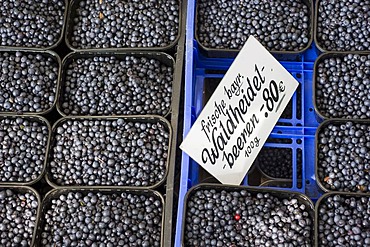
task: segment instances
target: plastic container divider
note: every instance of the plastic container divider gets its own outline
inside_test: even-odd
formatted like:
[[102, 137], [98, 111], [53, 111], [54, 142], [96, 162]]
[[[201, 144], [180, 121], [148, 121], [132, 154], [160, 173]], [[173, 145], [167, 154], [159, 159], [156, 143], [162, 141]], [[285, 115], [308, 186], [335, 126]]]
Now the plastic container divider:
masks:
[[[312, 98], [312, 84], [314, 63], [320, 52], [313, 43], [303, 54], [278, 54], [274, 56], [301, 84], [301, 106], [302, 115], [301, 119], [280, 119], [279, 121], [288, 124], [293, 120], [292, 126], [276, 126], [272, 132], [271, 137], [288, 135], [291, 138], [299, 138], [303, 140], [301, 144], [303, 157], [302, 178], [302, 191], [314, 201], [319, 198], [322, 192], [317, 185], [315, 179], [315, 167], [314, 169], [315, 158], [314, 154], [315, 148], [315, 135], [316, 129], [319, 123], [315, 113]], [[205, 78], [221, 78], [225, 72], [233, 62], [233, 58], [211, 58], [201, 53], [197, 42], [194, 37], [195, 3], [189, 0], [187, 11], [187, 22], [185, 62], [185, 81], [184, 114], [183, 137], [185, 138], [195, 120], [199, 114], [203, 106], [203, 91]], [[200, 182], [196, 180], [200, 166], [195, 162], [185, 153], [182, 154], [182, 161], [178, 208], [176, 228], [175, 246], [182, 246], [181, 237], [185, 194], [193, 186]], [[297, 179], [294, 175], [292, 184], [297, 185]], [[296, 189], [291, 188], [286, 190], [298, 191]], [[297, 93], [293, 101], [297, 102]], [[297, 106], [293, 106], [295, 110]]]

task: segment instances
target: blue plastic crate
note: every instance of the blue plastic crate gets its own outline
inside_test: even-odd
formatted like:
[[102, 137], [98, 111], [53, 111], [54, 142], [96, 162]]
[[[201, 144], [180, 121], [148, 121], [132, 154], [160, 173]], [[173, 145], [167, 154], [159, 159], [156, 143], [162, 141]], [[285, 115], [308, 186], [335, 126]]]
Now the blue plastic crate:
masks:
[[[297, 80], [300, 84], [300, 86], [293, 96], [291, 105], [292, 111], [291, 115], [286, 115], [279, 119], [278, 123], [270, 134], [270, 138], [291, 140], [291, 143], [283, 143], [267, 142], [263, 147], [284, 148], [288, 148], [292, 150], [292, 180], [290, 188], [283, 188], [304, 193], [309, 196], [312, 200], [316, 201], [322, 194], [315, 180], [315, 135], [316, 129], [319, 123], [315, 114], [312, 98], [312, 80], [314, 63], [320, 52], [314, 44], [305, 53], [296, 55], [277, 55], [275, 56], [280, 62]], [[184, 130], [183, 134], [185, 138], [192, 125], [200, 113], [208, 98], [216, 86], [218, 80], [222, 78], [233, 61], [233, 58], [210, 58], [206, 57], [202, 54], [194, 37], [194, 23], [195, 7], [196, 1], [188, 1], [187, 26], [187, 34], [185, 64], [185, 86], [184, 109]], [[183, 218], [184, 198], [187, 191], [192, 187], [203, 182], [218, 182], [209, 175], [197, 163], [190, 158], [187, 154], [183, 153], [182, 158], [180, 184], [176, 229], [175, 246], [181, 246], [181, 238]], [[299, 178], [297, 171], [298, 168], [296, 156], [297, 152], [302, 152], [302, 170]], [[255, 185], [247, 174], [242, 184], [251, 186]], [[253, 167], [250, 173], [256, 172], [253, 169], [258, 169]]]

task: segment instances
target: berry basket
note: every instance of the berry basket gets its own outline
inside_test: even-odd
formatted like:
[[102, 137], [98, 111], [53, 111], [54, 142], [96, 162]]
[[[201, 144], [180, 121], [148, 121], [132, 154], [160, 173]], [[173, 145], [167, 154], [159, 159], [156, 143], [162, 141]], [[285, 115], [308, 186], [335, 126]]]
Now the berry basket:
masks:
[[[0, 194], [1, 210], [0, 214], [2, 227], [0, 231], [1, 238], [0, 241], [0, 245], [5, 246], [9, 244], [16, 246], [34, 246], [36, 240], [37, 228], [40, 217], [41, 205], [41, 200], [40, 196], [35, 189], [25, 186], [0, 185]], [[20, 234], [18, 229], [18, 233], [11, 231], [14, 226], [14, 229], [19, 227], [13, 222], [17, 221], [21, 221], [16, 224], [21, 224], [26, 227], [26, 225], [32, 229], [29, 231], [22, 229], [25, 234]], [[11, 212], [17, 212], [17, 215], [13, 214], [11, 219], [8, 218], [11, 214], [10, 207], [17, 207]], [[9, 204], [10, 197], [14, 197], [15, 203]], [[5, 227], [6, 221], [13, 226], [10, 226]], [[22, 217], [19, 219], [14, 219], [17, 217]], [[27, 232], [28, 237], [24, 237]], [[3, 234], [7, 234], [4, 237]], [[7, 239], [8, 236], [11, 239]]]
[[324, 195], [316, 202], [315, 209], [315, 246], [335, 246], [339, 245], [346, 246], [370, 246], [370, 241], [369, 220], [370, 214], [370, 194], [358, 193], [329, 192]]
[[344, 53], [331, 52], [321, 54], [317, 59], [314, 66], [313, 85], [313, 102], [316, 114], [321, 119], [337, 118], [370, 119], [370, 100], [368, 100], [368, 94], [367, 90], [369, 81], [370, 65], [370, 56], [363, 52], [350, 52]]
[[[12, 36], [7, 38], [5, 37], [0, 38], [0, 49], [21, 49], [44, 50], [56, 48], [61, 42], [64, 36], [64, 29], [66, 24], [68, 4], [69, 0], [58, 0], [59, 3], [64, 3], [63, 7], [53, 1], [46, 2], [46, 7], [44, 2], [37, 2], [28, 0], [19, 2], [17, 1], [8, 1], [3, 1], [2, 8], [2, 15], [3, 19], [1, 19], [2, 26], [5, 28], [1, 31], [8, 31], [14, 28], [14, 32]], [[52, 24], [55, 24], [55, 18], [57, 17], [62, 18], [62, 24], [57, 27], [53, 31], [51, 28]], [[38, 40], [37, 44], [30, 44], [30, 41], [34, 42], [35, 38]], [[19, 42], [25, 39], [28, 39], [25, 44]], [[1, 45], [4, 41], [11, 44]], [[39, 40], [39, 35], [45, 36]], [[61, 7], [61, 9], [53, 9], [56, 7]], [[12, 44], [15, 40], [18, 44]], [[44, 42], [50, 41], [48, 45]], [[54, 21], [54, 23], [49, 23], [49, 21]], [[6, 12], [7, 9], [10, 12]], [[42, 33], [36, 33], [40, 31]], [[6, 34], [6, 32], [1, 33]]]
[[[181, 232], [182, 246], [190, 246], [206, 244], [210, 244], [220, 246], [231, 245], [233, 239], [239, 242], [245, 240], [244, 246], [251, 244], [251, 238], [255, 237], [252, 242], [259, 245], [256, 241], [262, 240], [258, 238], [260, 234], [264, 236], [265, 241], [275, 239], [267, 232], [264, 231], [269, 228], [268, 224], [273, 224], [275, 229], [271, 232], [288, 231], [287, 228], [292, 227], [292, 231], [296, 230], [293, 224], [298, 224], [299, 220], [294, 218], [300, 213], [300, 227], [303, 227], [299, 231], [302, 236], [297, 237], [303, 239], [303, 234], [306, 242], [300, 244], [307, 245], [312, 245], [314, 241], [314, 231], [312, 226], [314, 223], [314, 206], [311, 200], [306, 196], [297, 192], [286, 191], [263, 188], [208, 184], [199, 184], [189, 190], [185, 197], [183, 218], [181, 223], [183, 227]], [[284, 213], [288, 213], [296, 210], [292, 217], [292, 221], [285, 221], [280, 207], [285, 208]], [[286, 232], [285, 241], [294, 241]], [[255, 212], [260, 210], [267, 214], [265, 217]], [[206, 235], [211, 235], [215, 234], [218, 237], [210, 237]], [[206, 238], [199, 239], [201, 235]], [[255, 219], [255, 217], [261, 217], [261, 219]], [[279, 221], [282, 218], [285, 223]], [[253, 233], [253, 237], [249, 236]]]
[[[72, 187], [67, 189], [55, 189], [49, 192], [42, 201], [41, 214], [40, 221], [38, 225], [36, 240], [36, 246], [58, 245], [82, 241], [88, 244], [103, 242], [103, 237], [107, 241], [106, 246], [122, 246], [136, 243], [140, 240], [142, 246], [162, 246], [163, 240], [165, 205], [164, 200], [160, 193], [151, 190], [99, 189], [83, 189], [76, 187]], [[71, 226], [80, 219], [79, 224], [77, 228]], [[109, 228], [111, 236], [107, 238], [105, 234]], [[60, 222], [55, 224], [52, 222]]]
[[326, 192], [335, 191], [365, 193], [369, 193], [370, 189], [369, 179], [370, 175], [369, 155], [368, 146], [370, 145], [367, 137], [370, 130], [370, 125], [369, 121], [365, 120], [330, 119], [323, 122], [318, 128], [316, 134], [315, 148], [316, 158], [315, 170], [316, 180], [321, 189]]
[[[32, 115], [36, 114], [40, 115], [44, 115], [52, 111], [56, 104], [58, 92], [57, 93], [59, 81], [58, 78], [61, 68], [61, 60], [58, 54], [52, 51], [25, 50], [19, 49], [0, 49], [1, 65], [3, 74], [0, 79], [1, 84], [0, 91], [1, 100], [0, 107], [0, 112], [4, 114], [17, 114]], [[2, 64], [8, 64], [7, 68]], [[13, 69], [9, 68], [11, 65]]]
[[[150, 189], [159, 187], [167, 178], [172, 142], [172, 131], [170, 123], [164, 118], [159, 116], [94, 117], [79, 117], [64, 117], [53, 125], [46, 174], [46, 180], [54, 188], [77, 186], [91, 188], [100, 188], [104, 186], [120, 188], [131, 188]], [[73, 139], [73, 143], [67, 141]]]
[[[178, 73], [179, 68], [175, 67], [174, 59], [169, 55], [159, 52], [75, 52], [68, 55], [63, 59], [61, 77], [57, 107], [58, 111], [62, 116], [73, 115], [145, 115], [143, 114], [168, 116], [171, 112], [172, 92], [175, 83], [179, 83], [174, 80], [175, 73]], [[83, 66], [85, 62], [96, 68], [91, 70], [97, 72], [93, 76], [91, 73], [91, 79], [99, 78], [103, 81], [98, 81], [93, 84], [86, 80], [86, 74], [79, 71], [79, 66]], [[97, 106], [104, 99], [111, 98], [112, 102], [105, 102], [99, 109], [90, 107], [85, 105], [80, 105], [85, 101], [90, 102], [95, 101]], [[96, 60], [109, 59], [106, 63], [109, 68], [102, 71], [95, 65]], [[105, 84], [106, 73], [111, 73], [110, 76], [117, 76], [116, 83]], [[157, 67], [147, 74], [147, 71], [154, 63]], [[67, 77], [75, 73], [79, 73], [74, 77], [70, 78], [67, 84]], [[142, 101], [143, 96], [143, 92], [149, 95], [145, 101]], [[116, 87], [123, 88], [127, 88], [123, 91], [117, 92]], [[153, 104], [155, 108], [145, 109]], [[80, 98], [76, 98], [76, 94], [80, 94]], [[115, 63], [114, 68], [111, 64]], [[138, 64], [142, 65], [140, 69]], [[162, 97], [168, 100], [162, 100]]]
[[336, 1], [316, 0], [315, 13], [315, 19], [314, 23], [315, 27], [314, 40], [319, 50], [323, 52], [336, 52], [340, 53], [352, 51], [358, 51], [369, 52], [370, 48], [369, 27], [369, 14], [370, 4], [366, 1]]
[[49, 122], [44, 118], [40, 116], [26, 115], [0, 115], [0, 141], [2, 144], [1, 151], [2, 175], [0, 184], [5, 185], [30, 185], [36, 183], [43, 177], [47, 161], [47, 155], [51, 132], [51, 128]]
[[[134, 1], [119, 1], [118, 5], [114, 2], [105, 0], [89, 1], [93, 6], [87, 6], [87, 1], [83, 0], [72, 0], [69, 9], [67, 19], [65, 39], [66, 44], [71, 50], [78, 51], [87, 50], [91, 51], [99, 49], [110, 50], [125, 50], [168, 51], [173, 50], [179, 40], [182, 27], [182, 5], [180, 0], [147, 2], [138, 3]], [[83, 45], [81, 45], [81, 33], [79, 33], [79, 40], [74, 36], [75, 20], [82, 25], [85, 37], [89, 34], [88, 38], [93, 40], [94, 44], [91, 41], [85, 40]], [[153, 40], [149, 40], [154, 44], [134, 44], [145, 40], [137, 38], [145, 34], [146, 31], [150, 34], [147, 38], [151, 37], [157, 37], [157, 45]], [[156, 15], [156, 21], [160, 17], [167, 17], [167, 19], [162, 21], [163, 24], [171, 25], [171, 29], [167, 27], [162, 30], [159, 24], [149, 22]], [[103, 44], [95, 44], [100, 41], [124, 41], [124, 43], [118, 44], [107, 43]], [[158, 43], [161, 38], [167, 39], [166, 42]], [[173, 6], [165, 6], [168, 2], [175, 3]], [[127, 9], [117, 11], [117, 7]], [[163, 35], [164, 32], [170, 32], [170, 34]], [[100, 33], [101, 29], [107, 33]], [[166, 15], [173, 11], [172, 15]], [[98, 42], [92, 39], [98, 38]], [[105, 21], [110, 19], [111, 23]], [[165, 7], [167, 12], [163, 12]], [[133, 12], [135, 16], [130, 16]], [[114, 15], [111, 19], [109, 15]], [[128, 29], [133, 27], [135, 30]], [[93, 45], [88, 46], [89, 43]]]
[[[199, 51], [208, 57], [235, 57], [246, 40], [249, 35], [255, 34], [257, 39], [266, 45], [269, 43], [275, 43], [269, 49], [275, 54], [296, 54], [301, 53], [308, 49], [313, 41], [314, 11], [313, 0], [308, 0], [296, 1], [295, 5], [301, 1], [302, 6], [286, 6], [285, 4], [286, 9], [282, 10], [281, 2], [275, 2], [271, 1], [271, 5], [278, 6], [279, 10], [275, 9], [275, 13], [270, 12], [270, 1], [262, 1], [256, 2], [240, 1], [238, 5], [232, 2], [216, 1], [218, 0], [210, 1], [198, 0], [194, 2], [196, 6], [194, 30], [195, 39], [199, 47]], [[290, 40], [285, 44], [289, 45], [297, 41], [292, 39], [293, 33], [286, 33], [284, 38], [280, 34], [287, 31], [282, 27], [290, 25], [291, 29], [296, 29], [306, 40], [306, 44], [296, 49], [289, 49], [281, 47], [274, 50], [274, 46], [281, 44], [283, 39]], [[288, 22], [288, 18], [293, 17], [295, 18], [299, 16], [299, 22], [306, 17], [305, 28], [302, 27], [303, 23], [297, 24], [297, 20], [283, 24], [283, 22]], [[204, 44], [204, 40], [217, 40], [218, 38], [220, 42], [213, 45], [209, 45]], [[307, 8], [307, 13], [301, 12], [304, 4]], [[223, 24], [211, 22], [221, 19]], [[200, 32], [205, 36], [203, 42], [200, 38]], [[205, 15], [207, 7], [210, 12], [209, 15]], [[268, 19], [272, 16], [274, 21], [269, 22]], [[201, 4], [209, 6], [202, 9]], [[222, 16], [217, 14], [225, 11]], [[214, 28], [214, 30], [207, 30], [206, 28]], [[260, 14], [268, 16], [256, 16]], [[301, 33], [302, 29], [307, 33]], [[234, 48], [226, 48], [227, 45]], [[222, 37], [221, 32], [225, 32]], [[285, 14], [287, 16], [278, 16]], [[216, 46], [225, 47], [220, 48]]]

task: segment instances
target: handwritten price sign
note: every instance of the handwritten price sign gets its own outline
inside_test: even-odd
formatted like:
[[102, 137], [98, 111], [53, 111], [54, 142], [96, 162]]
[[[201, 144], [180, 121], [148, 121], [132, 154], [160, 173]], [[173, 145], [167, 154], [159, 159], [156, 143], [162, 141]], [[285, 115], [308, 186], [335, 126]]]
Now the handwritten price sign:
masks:
[[225, 184], [240, 184], [285, 108], [297, 87], [298, 83], [262, 45], [251, 35], [243, 47], [198, 118], [180, 147], [185, 152], [221, 182]]

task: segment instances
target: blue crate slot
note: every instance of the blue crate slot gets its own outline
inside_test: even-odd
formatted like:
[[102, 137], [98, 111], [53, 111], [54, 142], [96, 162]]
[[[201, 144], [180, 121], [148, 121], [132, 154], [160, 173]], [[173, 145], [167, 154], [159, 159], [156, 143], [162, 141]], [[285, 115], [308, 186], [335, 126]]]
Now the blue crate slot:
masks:
[[[292, 99], [292, 116], [289, 118], [280, 118], [278, 124], [273, 130], [270, 137], [275, 138], [287, 138], [293, 141], [289, 144], [266, 143], [265, 147], [287, 148], [291, 148], [293, 161], [292, 172], [292, 183], [290, 188], [283, 189], [302, 192], [309, 196], [315, 202], [322, 194], [315, 180], [315, 149], [315, 133], [319, 123], [316, 117], [312, 100], [312, 82], [314, 62], [320, 53], [314, 43], [312, 46], [302, 54], [294, 55], [275, 55], [275, 57], [297, 80], [300, 84], [300, 90], [296, 91]], [[205, 81], [212, 79], [216, 79], [220, 80], [233, 62], [233, 58], [209, 58], [202, 54], [194, 37], [195, 1], [188, 1], [187, 16], [187, 21], [185, 63], [185, 77], [184, 118], [183, 136], [185, 138], [195, 120], [199, 115], [205, 103]], [[192, 187], [202, 182], [217, 182], [213, 177], [200, 177], [204, 171], [197, 163], [190, 158], [187, 154], [183, 153], [182, 158], [179, 195], [175, 242], [175, 246], [181, 246], [181, 240], [183, 217], [184, 201], [184, 197], [187, 191]], [[297, 152], [302, 152], [302, 179], [300, 185], [297, 173], [297, 162], [296, 157]], [[247, 175], [242, 184], [247, 186], [251, 180]], [[299, 114], [299, 106], [302, 113]]]
[[[301, 62], [291, 62], [281, 61], [281, 63], [295, 78], [299, 82], [299, 86], [293, 96], [287, 107], [291, 109], [291, 114], [287, 114], [283, 113], [282, 117], [278, 121], [277, 125], [292, 126], [302, 126], [317, 127], [318, 125], [314, 111], [312, 99], [312, 69], [305, 69], [305, 63]], [[194, 71], [194, 76], [192, 92], [192, 103], [195, 110], [196, 117], [198, 117], [209, 97], [212, 94], [219, 82], [223, 77], [229, 65], [222, 66], [219, 62], [217, 70], [222, 71], [219, 73], [214, 73], [214, 69], [212, 70], [202, 67], [197, 67]], [[314, 65], [309, 62], [309, 65]]]

